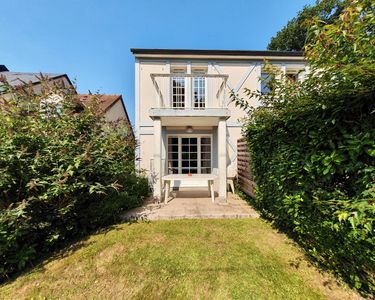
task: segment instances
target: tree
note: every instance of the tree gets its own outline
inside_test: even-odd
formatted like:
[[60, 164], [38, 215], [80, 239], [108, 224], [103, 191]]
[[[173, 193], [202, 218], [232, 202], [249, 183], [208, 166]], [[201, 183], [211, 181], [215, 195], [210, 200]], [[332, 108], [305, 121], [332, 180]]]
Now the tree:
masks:
[[272, 38], [267, 47], [269, 50], [288, 51], [303, 51], [307, 38], [307, 34], [309, 26], [309, 22], [312, 18], [317, 17], [325, 23], [332, 23], [339, 15], [343, 8], [346, 1], [340, 0], [318, 0], [314, 6], [306, 6], [299, 12], [297, 16], [292, 19]]

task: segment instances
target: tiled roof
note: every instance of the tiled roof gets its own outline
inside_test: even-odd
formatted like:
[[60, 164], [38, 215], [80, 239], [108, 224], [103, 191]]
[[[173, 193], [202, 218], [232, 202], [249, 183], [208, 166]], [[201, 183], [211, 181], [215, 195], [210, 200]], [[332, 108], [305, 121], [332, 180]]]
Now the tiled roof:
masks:
[[93, 101], [98, 101], [99, 106], [102, 111], [105, 112], [113, 105], [119, 100], [122, 101], [122, 97], [121, 95], [117, 95], [97, 94], [79, 94], [76, 96], [79, 101], [85, 105], [88, 104]]

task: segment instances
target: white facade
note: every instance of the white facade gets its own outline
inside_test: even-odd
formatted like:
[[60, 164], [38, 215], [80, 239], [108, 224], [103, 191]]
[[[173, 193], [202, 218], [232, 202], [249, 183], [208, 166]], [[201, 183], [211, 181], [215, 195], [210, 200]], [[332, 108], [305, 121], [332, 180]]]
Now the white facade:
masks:
[[[233, 91], [245, 97], [242, 89], [261, 90], [261, 77], [265, 58], [286, 73], [303, 75], [305, 62], [301, 53], [258, 51], [226, 51], [131, 49], [136, 58], [135, 67], [135, 133], [139, 144], [138, 155], [140, 159], [137, 163], [139, 168], [146, 170], [153, 185], [154, 196], [160, 199], [163, 195], [161, 177], [168, 174], [200, 174], [215, 173], [218, 179], [215, 183], [215, 189], [221, 200], [226, 200], [227, 176], [236, 172], [237, 164], [237, 141], [241, 136], [241, 120], [244, 116], [244, 112], [230, 102], [229, 93]], [[259, 106], [257, 99], [251, 99], [250, 105]], [[177, 187], [182, 184], [177, 182]]]

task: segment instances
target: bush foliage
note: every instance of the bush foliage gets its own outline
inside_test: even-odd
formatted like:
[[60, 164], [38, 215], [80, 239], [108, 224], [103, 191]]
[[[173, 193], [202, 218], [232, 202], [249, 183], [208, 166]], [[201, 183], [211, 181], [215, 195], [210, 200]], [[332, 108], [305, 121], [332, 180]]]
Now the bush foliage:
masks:
[[100, 113], [98, 104], [93, 102], [90, 107], [84, 107], [76, 103], [74, 93], [44, 81], [41, 94], [35, 95], [32, 86], [13, 88], [6, 83], [2, 84], [3, 95], [1, 99], [0, 120], [0, 279], [5, 279], [8, 275], [29, 265], [42, 254], [52, 251], [71, 238], [83, 235], [90, 231], [113, 222], [118, 218], [123, 210], [139, 205], [148, 191], [147, 180], [135, 171], [134, 164], [135, 142], [126, 124], [121, 122], [111, 123], [106, 122]]
[[309, 31], [311, 42], [306, 48], [306, 54], [311, 70], [303, 82], [291, 82], [281, 74], [276, 66], [265, 65], [270, 71], [269, 85], [273, 88], [266, 96], [258, 91], [245, 90], [247, 96], [260, 98], [262, 105], [257, 108], [250, 107], [246, 99], [239, 99], [237, 95], [232, 95], [234, 101], [249, 112], [244, 130], [252, 158], [252, 167], [258, 187], [255, 202], [259, 209], [280, 226], [289, 230], [297, 240], [317, 262], [333, 271], [363, 293], [373, 294], [375, 290], [375, 240], [374, 235], [375, 201], [375, 66], [374, 11], [371, 1], [357, 0], [349, 2], [338, 19], [333, 24], [326, 24], [318, 20], [313, 20]]

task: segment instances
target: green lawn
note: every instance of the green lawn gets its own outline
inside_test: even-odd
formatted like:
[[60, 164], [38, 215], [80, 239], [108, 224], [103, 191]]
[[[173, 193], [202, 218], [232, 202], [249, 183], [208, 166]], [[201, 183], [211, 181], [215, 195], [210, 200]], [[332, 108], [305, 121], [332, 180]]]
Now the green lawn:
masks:
[[351, 299], [359, 297], [347, 288], [338, 286], [332, 277], [321, 274], [306, 262], [300, 250], [296, 247], [283, 235], [276, 232], [270, 225], [259, 219], [238, 219], [236, 220], [187, 220], [148, 222], [119, 225], [107, 232], [91, 236], [88, 240], [79, 243], [30, 272], [19, 277], [14, 281], [0, 287], [0, 299], [60, 298], [65, 299], [229, 299]]

